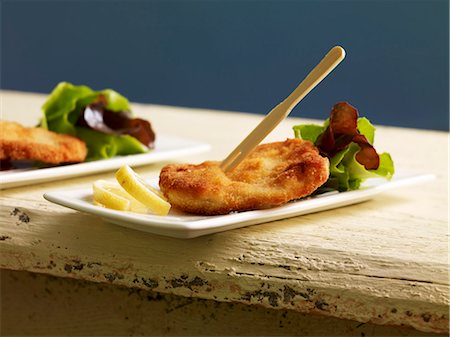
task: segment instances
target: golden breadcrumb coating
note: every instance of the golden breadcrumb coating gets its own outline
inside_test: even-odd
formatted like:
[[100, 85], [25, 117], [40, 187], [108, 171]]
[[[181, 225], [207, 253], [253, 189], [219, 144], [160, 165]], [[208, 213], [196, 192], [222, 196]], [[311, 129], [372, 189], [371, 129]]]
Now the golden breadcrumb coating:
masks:
[[321, 156], [315, 146], [310, 142], [297, 139], [289, 139], [283, 142], [277, 142], [260, 145], [231, 172], [224, 173], [219, 166], [220, 162], [208, 161], [198, 165], [184, 164], [170, 164], [161, 169], [159, 185], [161, 190], [173, 206], [186, 212], [205, 215], [227, 214], [233, 211], [240, 211], [267, 208], [283, 204], [289, 201], [307, 196], [327, 181], [329, 174], [329, 164], [328, 159]]
[[15, 122], [4, 121], [0, 121], [0, 160], [34, 160], [52, 164], [81, 162], [85, 160], [87, 153], [87, 148], [85, 143], [81, 140], [70, 135], [60, 134], [38, 127], [27, 128]]

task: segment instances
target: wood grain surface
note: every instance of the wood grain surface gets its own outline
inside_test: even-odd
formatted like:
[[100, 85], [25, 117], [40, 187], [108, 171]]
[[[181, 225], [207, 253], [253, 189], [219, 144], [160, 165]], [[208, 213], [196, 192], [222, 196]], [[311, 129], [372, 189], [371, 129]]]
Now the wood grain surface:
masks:
[[[378, 149], [392, 153], [398, 171], [434, 173], [437, 179], [425, 184], [392, 191], [360, 204], [187, 240], [152, 235], [116, 226], [100, 219], [51, 204], [42, 198], [42, 193], [59, 189], [88, 188], [96, 178], [113, 178], [112, 172], [0, 191], [0, 268], [29, 271], [148, 290], [168, 294], [227, 302], [238, 302], [249, 305], [256, 304], [273, 309], [290, 309], [295, 311], [382, 325], [407, 326], [421, 331], [443, 333], [448, 332], [449, 317], [448, 240], [448, 133], [386, 127], [377, 128], [375, 143]], [[213, 145], [210, 153], [178, 159], [173, 161], [200, 162], [207, 159], [222, 159], [260, 120], [262, 116], [215, 111], [133, 104], [135, 112], [151, 121], [156, 131], [204, 141]], [[36, 124], [44, 96], [9, 92], [2, 92], [2, 118], [30, 125]], [[293, 138], [292, 126], [306, 120], [288, 118], [265, 141]], [[148, 178], [156, 177], [165, 162], [136, 168], [137, 172]]]

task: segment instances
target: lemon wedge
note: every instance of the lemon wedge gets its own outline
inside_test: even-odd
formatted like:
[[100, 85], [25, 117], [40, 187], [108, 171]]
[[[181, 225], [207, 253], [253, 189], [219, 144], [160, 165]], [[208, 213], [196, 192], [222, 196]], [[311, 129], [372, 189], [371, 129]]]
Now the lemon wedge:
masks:
[[107, 208], [109, 208], [124, 211], [129, 211], [139, 213], [149, 213], [149, 209], [144, 205], [135, 199], [127, 192], [116, 182], [111, 182], [103, 180], [96, 180], [93, 185], [93, 198], [95, 202]]
[[121, 187], [120, 185], [110, 182], [103, 180], [98, 180], [93, 183], [93, 197], [94, 201], [108, 208], [124, 211], [130, 210], [130, 199], [123, 193], [126, 193]]
[[171, 205], [167, 202], [159, 191], [147, 183], [135, 172], [127, 165], [124, 165], [117, 171], [115, 175], [118, 182], [123, 189], [130, 194], [130, 195], [149, 209], [151, 213], [158, 215], [167, 215], [170, 209]]

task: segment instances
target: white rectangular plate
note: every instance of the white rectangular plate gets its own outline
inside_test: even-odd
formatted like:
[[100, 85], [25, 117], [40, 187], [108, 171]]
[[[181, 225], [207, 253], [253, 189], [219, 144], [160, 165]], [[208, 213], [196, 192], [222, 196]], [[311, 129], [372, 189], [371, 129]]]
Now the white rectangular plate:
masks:
[[217, 216], [202, 216], [192, 215], [173, 210], [166, 216], [159, 216], [147, 214], [141, 214], [112, 210], [93, 204], [92, 199], [92, 190], [88, 189], [52, 192], [44, 194], [44, 198], [57, 204], [83, 212], [99, 216], [112, 223], [137, 230], [162, 235], [180, 238], [190, 238], [247, 226], [306, 214], [340, 207], [368, 200], [378, 194], [390, 189], [395, 189], [399, 187], [423, 182], [433, 179], [433, 175], [428, 174], [416, 175], [396, 174], [394, 179], [388, 182], [380, 179], [374, 179], [368, 180], [363, 189], [339, 193], [331, 192], [296, 201], [277, 207], [269, 209], [241, 212]]
[[157, 135], [154, 149], [146, 153], [133, 155], [113, 157], [114, 158], [61, 166], [57, 166], [48, 168], [16, 169], [4, 171], [0, 171], [0, 189], [4, 189], [14, 187], [39, 183], [48, 181], [52, 181], [117, 169], [125, 164], [136, 167], [137, 166], [158, 162], [164, 160], [177, 158], [183, 156], [195, 154], [210, 150], [210, 145], [196, 141], [167, 135]]

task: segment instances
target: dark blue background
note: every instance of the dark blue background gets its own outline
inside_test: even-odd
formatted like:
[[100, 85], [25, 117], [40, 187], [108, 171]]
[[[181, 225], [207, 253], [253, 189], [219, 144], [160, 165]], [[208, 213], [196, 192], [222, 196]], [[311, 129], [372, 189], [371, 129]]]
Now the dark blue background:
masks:
[[122, 93], [132, 101], [192, 107], [203, 107], [265, 114], [290, 93], [332, 46], [341, 45], [347, 50], [347, 56], [343, 63], [298, 105], [291, 115], [324, 119], [336, 101], [349, 101], [376, 124], [449, 130], [449, 2], [445, 0], [422, 1], [1, 1], [1, 88], [48, 93], [58, 82], [63, 80], [100, 89], [110, 87]]

